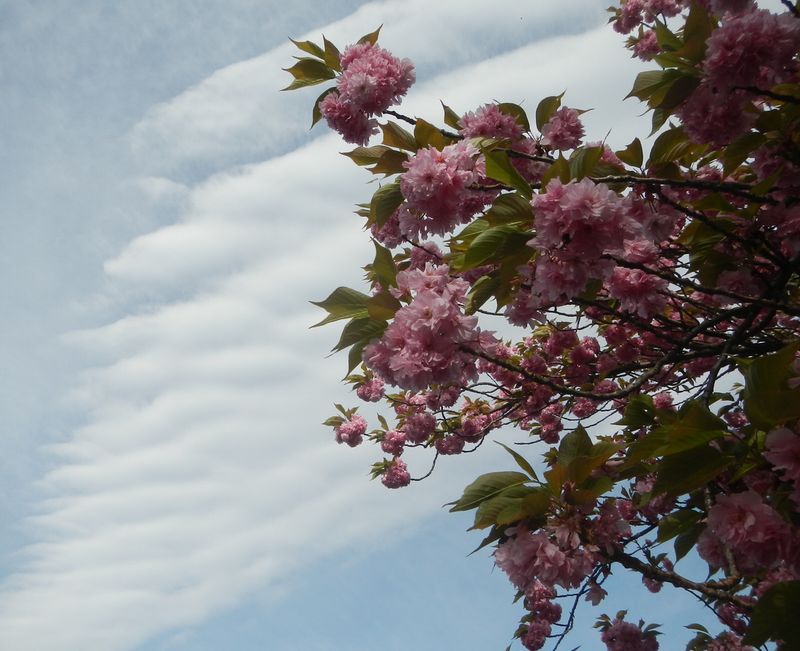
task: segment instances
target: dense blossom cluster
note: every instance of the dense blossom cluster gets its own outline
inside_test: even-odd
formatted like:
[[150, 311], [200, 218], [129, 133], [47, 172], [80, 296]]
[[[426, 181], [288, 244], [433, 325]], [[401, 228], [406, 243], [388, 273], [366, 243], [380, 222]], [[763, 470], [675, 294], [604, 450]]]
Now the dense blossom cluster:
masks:
[[719, 496], [709, 511], [706, 528], [700, 538], [698, 545], [699, 554], [713, 567], [722, 568], [729, 562], [724, 550], [731, 553], [733, 562], [740, 571], [753, 572], [771, 569], [786, 561], [793, 570], [800, 572], [800, 538], [792, 532], [788, 523], [772, 508], [764, 503], [759, 493], [752, 491]]
[[477, 347], [492, 340], [477, 329], [477, 317], [464, 315], [460, 307], [470, 286], [464, 280], [450, 278], [447, 266], [429, 264], [423, 269], [415, 269], [399, 273], [397, 294], [410, 297], [410, 302], [398, 310], [392, 323], [381, 338], [370, 344], [363, 350], [366, 365], [387, 381], [403, 389], [420, 390], [432, 385], [447, 384], [464, 385], [477, 378], [476, 359], [465, 347]]
[[342, 71], [337, 83], [336, 91], [326, 94], [318, 108], [330, 127], [340, 133], [347, 142], [364, 145], [377, 130], [377, 124], [371, 116], [378, 116], [403, 97], [415, 80], [414, 67], [408, 59], [398, 59], [382, 48], [370, 43], [351, 45], [342, 54], [340, 61]]
[[659, 645], [655, 636], [649, 635], [643, 632], [641, 628], [630, 622], [628, 622], [623, 619], [615, 619], [609, 627], [602, 632], [601, 639], [605, 644], [608, 651], [658, 651]]
[[556, 150], [567, 150], [575, 148], [580, 142], [584, 135], [584, 128], [580, 121], [578, 112], [574, 109], [566, 107], [559, 108], [548, 122], [542, 128], [542, 142]]
[[416, 239], [427, 234], [442, 235], [451, 231], [456, 226], [463, 223], [484, 207], [490, 196], [472, 187], [480, 182], [484, 171], [477, 157], [479, 153], [475, 147], [464, 141], [438, 149], [431, 147], [418, 151], [415, 157], [403, 165], [407, 170], [401, 177], [400, 186], [407, 203], [406, 208], [399, 216], [399, 229], [406, 237]]
[[[770, 640], [786, 651], [800, 639], [790, 611], [800, 607], [800, 160], [800, 11], [770, 12], [750, 0], [623, 0], [610, 21], [635, 56], [660, 68], [640, 74], [631, 93], [653, 108], [654, 137], [647, 148], [638, 139], [616, 151], [606, 142], [587, 142], [580, 111], [561, 104], [561, 96], [544, 98], [535, 111], [535, 129], [520, 105], [490, 103], [458, 115], [445, 106], [446, 129], [393, 112], [399, 122], [383, 125], [384, 143], [348, 154], [374, 173], [392, 176], [359, 211], [375, 241], [376, 257], [365, 269], [372, 293], [336, 292], [320, 304], [332, 320], [348, 318], [338, 349], [351, 347], [349, 379], [360, 400], [388, 405], [391, 417], [372, 430], [354, 408], [328, 420], [338, 442], [354, 447], [369, 439], [387, 456], [373, 465], [372, 475], [391, 489], [412, 482], [408, 448], [427, 448], [436, 459], [476, 452], [491, 431], [540, 446], [511, 450], [519, 470], [481, 475], [453, 505], [453, 510], [475, 510], [475, 528], [490, 529], [486, 542], [495, 544], [494, 560], [518, 591], [525, 609], [516, 637], [526, 649], [537, 650], [570, 632], [576, 601], [603, 603], [606, 578], [620, 566], [640, 574], [645, 591], [688, 590], [718, 616], [721, 633], [697, 629], [691, 651], [750, 650]], [[398, 59], [368, 40], [343, 50], [334, 87], [319, 101], [319, 113], [348, 141], [365, 146], [378, 131], [377, 119], [404, 96], [415, 78], [410, 61]], [[597, 620], [606, 651], [654, 651], [659, 648], [656, 627], [626, 620], [626, 612]], [[690, 578], [679, 561], [692, 549], [708, 565], [709, 575]], [[519, 336], [505, 341], [481, 326], [492, 317], [518, 329]], [[542, 450], [534, 463], [516, 451]]]

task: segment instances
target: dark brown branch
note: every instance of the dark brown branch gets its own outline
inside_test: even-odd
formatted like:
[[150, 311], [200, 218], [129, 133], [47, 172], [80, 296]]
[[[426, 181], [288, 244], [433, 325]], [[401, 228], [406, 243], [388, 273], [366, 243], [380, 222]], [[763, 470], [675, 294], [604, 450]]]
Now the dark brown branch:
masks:
[[[408, 116], [404, 115], [392, 110], [387, 110], [383, 112], [412, 125], [417, 125], [417, 120]], [[448, 131], [444, 129], [437, 129], [445, 137], [458, 140], [462, 140], [464, 137], [457, 133]]]
[[730, 603], [748, 613], [752, 610], [752, 605], [745, 600], [731, 593], [712, 584], [694, 582], [674, 572], [664, 570], [654, 565], [649, 564], [618, 549], [609, 557], [610, 561], [619, 563], [628, 569], [635, 571], [650, 579], [668, 583], [682, 589], [693, 590], [713, 599]]
[[781, 0], [782, 4], [784, 4], [795, 17], [800, 18], [800, 12], [794, 4], [789, 0]]
[[750, 93], [788, 103], [796, 104], [800, 104], [800, 98], [789, 95], [778, 93], [752, 86], [735, 86], [732, 88], [746, 91]]
[[731, 182], [722, 182], [692, 179], [686, 179], [676, 180], [664, 178], [643, 177], [632, 175], [613, 175], [602, 177], [589, 177], [596, 183], [629, 183], [647, 186], [687, 188], [720, 192], [747, 199], [756, 203], [779, 204], [777, 200], [749, 193], [750, 186], [741, 183]]

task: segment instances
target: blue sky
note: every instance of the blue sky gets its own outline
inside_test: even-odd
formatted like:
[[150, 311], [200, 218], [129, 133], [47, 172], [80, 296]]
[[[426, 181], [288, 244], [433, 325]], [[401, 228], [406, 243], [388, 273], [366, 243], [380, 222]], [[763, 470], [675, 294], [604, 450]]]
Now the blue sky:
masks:
[[[344, 145], [321, 127], [307, 131], [314, 92], [280, 93], [293, 50], [286, 39], [327, 36], [342, 46], [383, 23], [381, 44], [416, 62], [418, 78], [404, 110], [438, 120], [440, 98], [461, 112], [492, 99], [522, 102], [531, 112], [540, 97], [564, 91], [571, 106], [596, 109], [585, 116], [588, 132], [621, 147], [646, 129], [638, 104], [621, 102], [637, 69], [605, 22], [605, 2], [567, 0], [558, 2], [350, 1], [194, 0], [0, 1], [0, 202], [0, 300], [4, 307], [0, 353], [6, 371], [0, 377], [0, 648], [18, 651], [224, 650], [503, 649], [519, 616], [510, 586], [486, 556], [466, 556], [480, 538], [464, 532], [469, 522], [442, 509], [476, 474], [508, 464], [495, 445], [467, 458], [447, 459], [430, 480], [403, 491], [387, 491], [366, 477], [375, 452], [339, 448], [321, 423], [335, 401], [354, 401], [338, 383], [345, 360], [324, 357], [337, 336], [336, 328], [307, 330], [319, 317], [307, 301], [321, 298], [337, 284], [357, 285], [371, 247], [351, 210], [371, 193], [366, 176], [337, 154]], [[673, 592], [636, 615], [653, 620], [699, 608]], [[583, 648], [597, 648], [593, 631], [576, 631], [566, 649], [590, 639]], [[612, 612], [627, 604], [613, 601], [603, 609]], [[411, 458], [418, 475], [426, 461]]]

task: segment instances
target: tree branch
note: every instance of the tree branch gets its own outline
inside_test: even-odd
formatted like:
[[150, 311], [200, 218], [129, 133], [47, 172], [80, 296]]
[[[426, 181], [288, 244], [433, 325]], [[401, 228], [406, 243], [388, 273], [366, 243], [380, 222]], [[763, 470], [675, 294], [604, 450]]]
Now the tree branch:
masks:
[[745, 600], [725, 590], [707, 583], [700, 583], [692, 581], [674, 572], [667, 571], [653, 565], [644, 562], [639, 559], [620, 550], [616, 550], [608, 559], [612, 562], [617, 562], [628, 569], [638, 572], [648, 578], [668, 583], [682, 589], [693, 590], [713, 599], [730, 603], [748, 613], [752, 610], [752, 604]]

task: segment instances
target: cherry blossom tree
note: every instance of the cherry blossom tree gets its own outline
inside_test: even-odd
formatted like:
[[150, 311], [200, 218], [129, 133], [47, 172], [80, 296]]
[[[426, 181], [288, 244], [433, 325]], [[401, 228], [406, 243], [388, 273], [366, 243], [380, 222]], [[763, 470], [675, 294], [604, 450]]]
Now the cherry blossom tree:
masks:
[[[453, 511], [475, 510], [474, 528], [487, 531], [482, 546], [494, 545], [494, 561], [507, 575], [526, 611], [514, 636], [529, 650], [558, 645], [573, 626], [576, 600], [602, 603], [611, 568], [638, 573], [647, 589], [656, 593], [666, 582], [695, 596], [718, 615], [720, 632], [694, 626], [693, 650], [748, 649], [766, 644], [800, 650], [800, 304], [800, 61], [800, 9], [787, 0], [783, 14], [760, 9], [752, 0], [623, 0], [609, 21], [635, 55], [653, 66], [635, 79], [630, 95], [645, 103], [652, 116], [649, 153], [638, 138], [619, 151], [586, 136], [580, 111], [565, 104], [563, 94], [543, 98], [531, 117], [516, 103], [489, 103], [460, 115], [445, 105], [442, 125], [400, 113], [396, 108], [415, 80], [414, 66], [377, 45], [378, 30], [340, 52], [329, 40], [294, 42], [303, 54], [291, 68], [291, 89], [331, 82], [313, 105], [313, 123], [323, 120], [356, 148], [345, 155], [384, 180], [359, 212], [374, 242], [375, 257], [365, 268], [369, 293], [341, 287], [316, 304], [328, 313], [320, 324], [347, 320], [335, 350], [349, 350], [348, 381], [360, 400], [386, 405], [373, 430], [354, 406], [327, 420], [338, 442], [353, 447], [374, 442], [384, 455], [371, 470], [390, 489], [427, 477], [439, 456], [472, 453], [491, 435], [505, 438], [512, 468], [479, 476], [451, 506]], [[609, 651], [658, 650], [657, 626], [627, 621], [623, 612], [596, 619], [602, 641]], [[431, 467], [412, 470], [403, 459], [411, 447], [429, 449]], [[679, 563], [692, 550], [708, 565], [708, 575], [689, 576]]]

